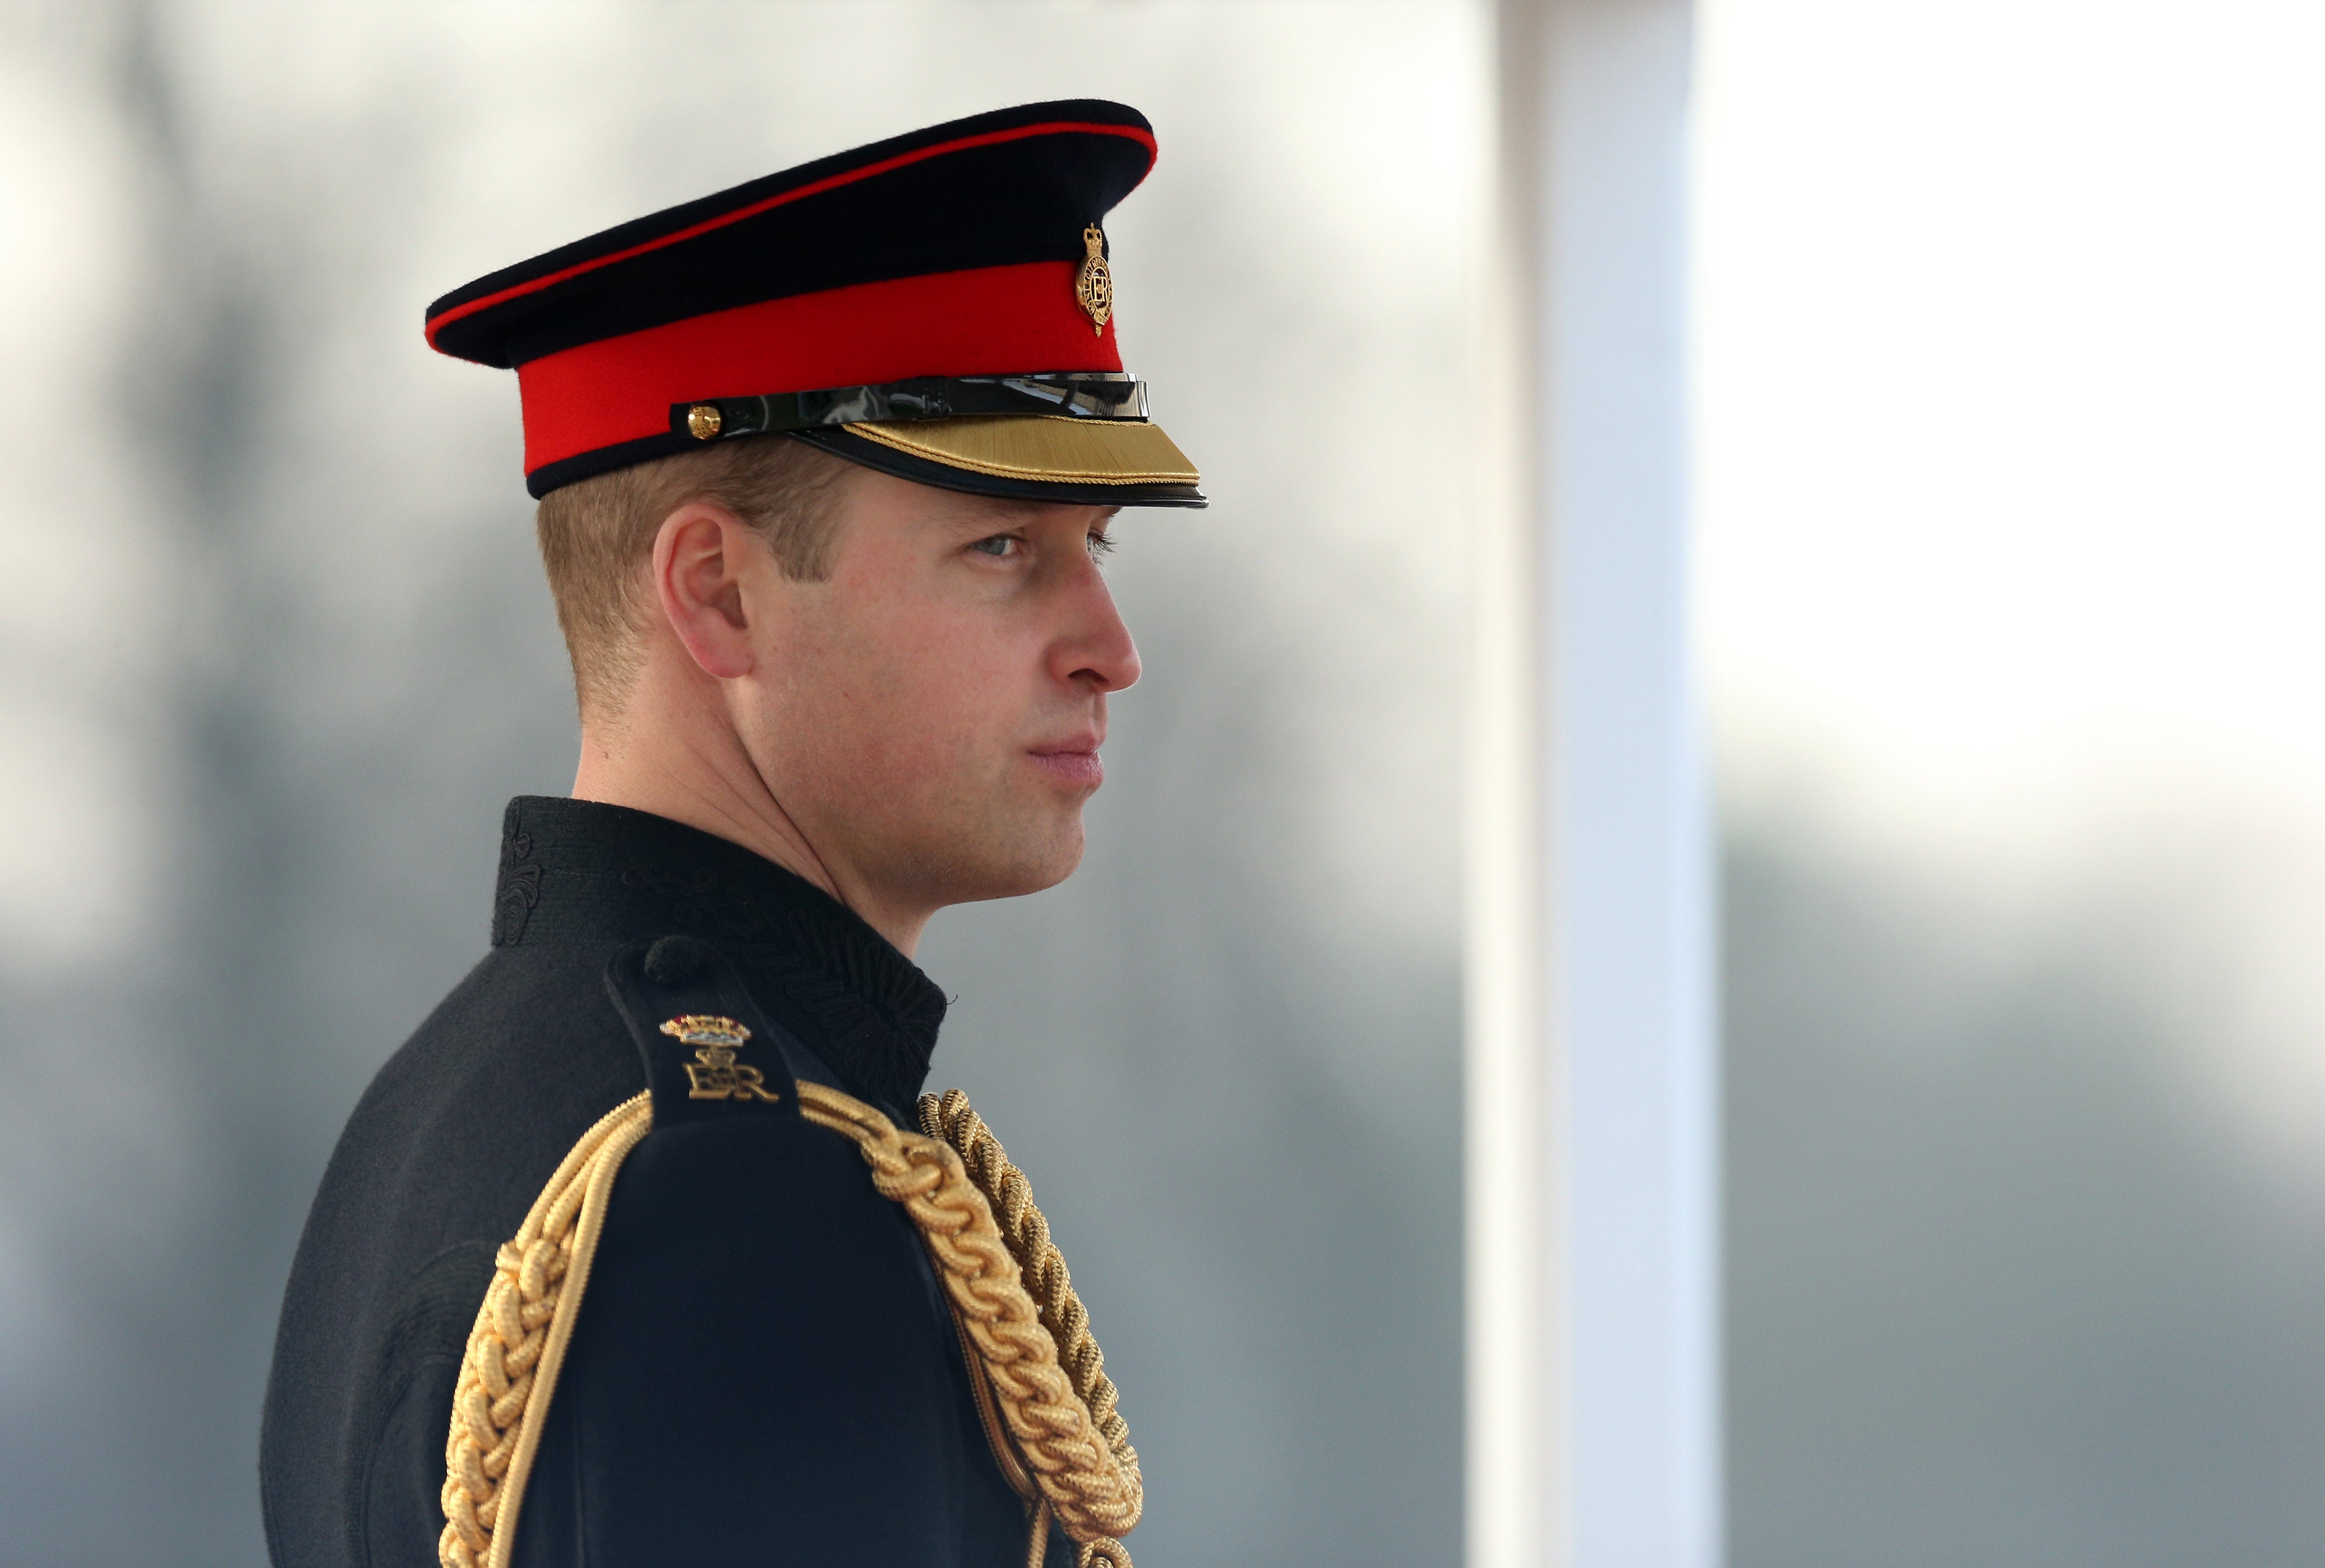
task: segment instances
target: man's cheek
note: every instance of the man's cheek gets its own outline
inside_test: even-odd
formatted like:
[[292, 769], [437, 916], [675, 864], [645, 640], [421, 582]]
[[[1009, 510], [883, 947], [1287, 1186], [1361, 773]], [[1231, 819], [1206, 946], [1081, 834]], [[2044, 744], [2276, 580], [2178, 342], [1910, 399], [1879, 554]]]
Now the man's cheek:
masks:
[[857, 759], [859, 777], [884, 780], [887, 788], [902, 794], [913, 794], [940, 781], [955, 780], [970, 768], [975, 751], [972, 735], [958, 727], [935, 721], [883, 726], [878, 733], [865, 735]]

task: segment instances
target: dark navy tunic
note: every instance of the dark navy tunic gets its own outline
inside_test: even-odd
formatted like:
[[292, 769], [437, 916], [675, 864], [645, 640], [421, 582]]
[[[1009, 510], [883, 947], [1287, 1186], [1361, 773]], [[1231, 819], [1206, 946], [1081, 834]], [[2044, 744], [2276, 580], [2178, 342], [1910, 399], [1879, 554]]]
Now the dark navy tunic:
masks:
[[[451, 1394], [499, 1243], [512, 1238], [557, 1165], [595, 1121], [651, 1084], [655, 1124], [622, 1167], [519, 1517], [514, 1562], [529, 1568], [616, 1568], [668, 1563], [880, 1568], [1018, 1568], [1026, 1545], [1024, 1514], [989, 1453], [951, 1320], [908, 1218], [875, 1192], [855, 1143], [797, 1115], [795, 1078], [829, 1082], [911, 1126], [945, 1001], [918, 968], [840, 904], [770, 862], [719, 838], [642, 812], [561, 799], [521, 798], [507, 808], [490, 952], [382, 1070], [352, 1114], [319, 1190], [287, 1287], [264, 1415], [261, 1466], [267, 1536], [275, 1568], [423, 1568], [435, 1563]], [[746, 1021], [773, 1103], [689, 1101], [682, 1045], [657, 1030], [662, 1018], [707, 1010]]]

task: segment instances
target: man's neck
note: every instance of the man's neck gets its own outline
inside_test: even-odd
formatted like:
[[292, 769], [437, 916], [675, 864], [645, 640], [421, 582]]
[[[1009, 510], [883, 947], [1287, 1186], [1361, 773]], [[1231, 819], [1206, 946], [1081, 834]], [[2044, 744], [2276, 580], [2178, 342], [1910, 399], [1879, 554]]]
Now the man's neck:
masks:
[[644, 811], [708, 832], [755, 853], [801, 877], [856, 912], [907, 957], [913, 957], [928, 916], [887, 910], [840, 867], [832, 867], [775, 797], [741, 744], [731, 733], [704, 738], [660, 730], [643, 735], [629, 724], [596, 723], [585, 716], [572, 798]]

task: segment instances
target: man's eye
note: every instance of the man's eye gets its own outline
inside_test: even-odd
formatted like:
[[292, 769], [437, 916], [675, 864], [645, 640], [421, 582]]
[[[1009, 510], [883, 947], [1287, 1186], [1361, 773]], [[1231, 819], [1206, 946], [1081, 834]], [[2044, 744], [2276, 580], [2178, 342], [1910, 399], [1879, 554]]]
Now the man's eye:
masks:
[[974, 551], [1005, 558], [1014, 555], [1022, 547], [1023, 540], [1015, 535], [998, 535], [977, 541], [969, 548]]
[[1088, 553], [1093, 559], [1102, 559], [1108, 555], [1116, 548], [1115, 540], [1104, 532], [1093, 531], [1087, 536], [1086, 543]]

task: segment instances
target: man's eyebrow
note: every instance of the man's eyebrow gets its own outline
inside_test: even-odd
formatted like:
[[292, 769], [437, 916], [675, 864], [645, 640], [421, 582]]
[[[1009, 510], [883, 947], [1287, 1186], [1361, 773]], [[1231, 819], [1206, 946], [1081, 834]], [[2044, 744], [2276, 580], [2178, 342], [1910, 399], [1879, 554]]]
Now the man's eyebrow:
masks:
[[1040, 509], [1040, 504], [1033, 502], [996, 498], [995, 503], [959, 512], [949, 520], [949, 526], [959, 530], [988, 532], [1020, 526], [1030, 520]]
[[[963, 532], [990, 533], [1023, 526], [1055, 504], [1017, 498], [992, 498], [995, 503], [972, 512], [963, 512], [949, 520], [949, 526]], [[1106, 508], [1092, 522], [1100, 530], [1111, 524], [1123, 510], [1119, 505]]]

